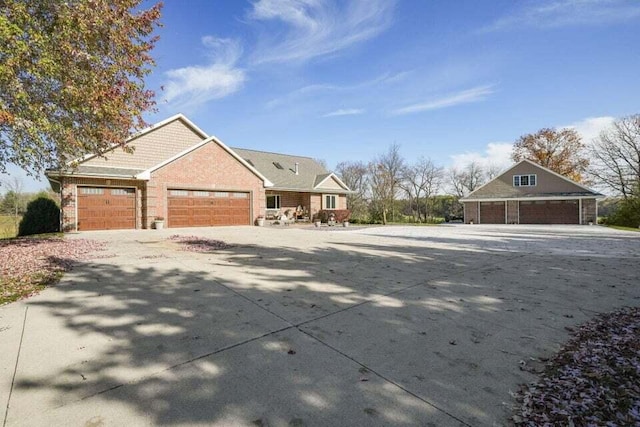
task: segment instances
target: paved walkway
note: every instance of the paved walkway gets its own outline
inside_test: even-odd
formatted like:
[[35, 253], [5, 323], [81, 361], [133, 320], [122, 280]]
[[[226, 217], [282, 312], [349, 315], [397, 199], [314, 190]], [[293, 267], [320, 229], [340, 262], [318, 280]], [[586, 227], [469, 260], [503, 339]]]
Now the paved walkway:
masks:
[[[510, 394], [519, 384], [536, 379], [530, 371], [542, 365], [537, 358], [551, 356], [568, 337], [567, 327], [575, 326], [597, 313], [639, 303], [640, 234], [596, 227], [457, 226], [397, 227], [334, 230], [290, 227], [248, 227], [85, 233], [68, 237], [107, 240], [109, 249], [66, 275], [60, 284], [31, 299], [0, 307], [0, 417], [8, 425], [130, 426], [141, 425], [223, 425], [272, 426], [381, 425], [486, 426], [503, 424], [509, 415]], [[220, 239], [234, 246], [209, 253], [186, 252], [167, 238], [174, 233]]]

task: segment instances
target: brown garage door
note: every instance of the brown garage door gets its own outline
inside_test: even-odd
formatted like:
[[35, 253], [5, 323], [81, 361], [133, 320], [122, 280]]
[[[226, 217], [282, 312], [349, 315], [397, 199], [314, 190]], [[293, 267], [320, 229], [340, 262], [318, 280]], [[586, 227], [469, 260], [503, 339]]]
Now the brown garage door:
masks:
[[78, 218], [78, 230], [100, 230], [123, 229], [131, 229], [135, 228], [136, 201], [134, 188], [85, 187], [78, 187], [78, 204], [77, 208]]
[[481, 202], [480, 207], [480, 224], [505, 224], [505, 202]]
[[565, 201], [521, 201], [519, 208], [521, 224], [579, 224], [579, 206], [578, 201], [570, 200]]
[[250, 196], [248, 192], [195, 191], [191, 190], [169, 189], [168, 194], [168, 227], [188, 227], [228, 225], [250, 225]]

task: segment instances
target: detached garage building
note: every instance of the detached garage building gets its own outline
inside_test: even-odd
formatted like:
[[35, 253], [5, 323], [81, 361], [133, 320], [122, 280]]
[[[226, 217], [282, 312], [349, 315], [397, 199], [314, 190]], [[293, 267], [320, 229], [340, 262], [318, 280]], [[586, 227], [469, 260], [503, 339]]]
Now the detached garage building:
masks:
[[487, 224], [588, 224], [597, 220], [597, 200], [604, 196], [548, 169], [528, 160], [522, 160], [508, 170], [460, 200], [464, 206], [464, 223]]
[[[281, 189], [278, 184], [282, 181], [287, 184], [287, 190], [296, 190], [285, 193], [295, 204], [303, 204], [311, 215], [322, 209], [346, 209], [346, 194], [350, 191], [337, 177], [309, 158], [255, 152], [249, 157], [246, 149], [240, 154], [214, 137], [206, 134], [184, 116], [179, 114], [146, 129], [124, 143], [133, 153], [115, 147], [99, 156], [91, 155], [73, 162], [57, 170], [49, 170], [46, 174], [53, 188], [61, 193], [63, 231], [74, 231], [150, 228], [156, 218], [164, 218], [167, 227], [184, 227], [238, 225], [251, 225], [259, 215], [264, 216], [268, 205], [268, 193]], [[276, 170], [276, 164], [281, 169], [277, 175], [272, 170]], [[277, 179], [273, 181], [264, 175], [272, 175]], [[333, 203], [327, 207], [325, 199]], [[280, 209], [280, 196], [278, 192], [278, 205]], [[266, 161], [258, 163], [258, 157]]]

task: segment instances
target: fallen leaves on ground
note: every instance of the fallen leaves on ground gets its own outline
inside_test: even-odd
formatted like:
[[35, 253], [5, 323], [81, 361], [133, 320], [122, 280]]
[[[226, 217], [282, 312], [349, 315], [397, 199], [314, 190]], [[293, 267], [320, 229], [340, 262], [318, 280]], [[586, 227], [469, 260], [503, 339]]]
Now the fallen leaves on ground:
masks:
[[191, 236], [171, 235], [168, 240], [174, 241], [182, 245], [183, 250], [194, 252], [209, 252], [213, 250], [219, 250], [231, 248], [232, 246], [222, 241], [213, 239], [208, 239], [197, 236]]
[[33, 295], [47, 286], [55, 283], [61, 276], [63, 272], [70, 270], [75, 262], [87, 259], [90, 253], [104, 249], [104, 244], [93, 240], [81, 239], [68, 240], [61, 237], [39, 237], [35, 238], [23, 238], [0, 240], [0, 301], [0, 305]]
[[600, 315], [571, 332], [573, 337], [547, 365], [545, 371], [537, 382], [523, 388], [516, 396], [519, 406], [513, 418], [516, 425], [528, 426], [557, 425], [594, 426], [598, 425], [615, 426], [640, 425], [640, 308], [624, 308], [614, 312]]

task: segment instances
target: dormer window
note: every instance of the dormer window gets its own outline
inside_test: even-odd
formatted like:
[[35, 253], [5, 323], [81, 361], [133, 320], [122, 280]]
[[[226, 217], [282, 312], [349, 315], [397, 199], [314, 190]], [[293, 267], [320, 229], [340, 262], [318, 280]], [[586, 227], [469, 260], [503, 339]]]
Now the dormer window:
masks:
[[537, 181], [537, 177], [536, 174], [530, 174], [526, 175], [514, 175], [513, 178], [513, 186], [515, 187], [532, 186], [536, 186]]

